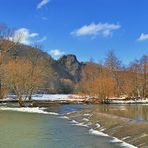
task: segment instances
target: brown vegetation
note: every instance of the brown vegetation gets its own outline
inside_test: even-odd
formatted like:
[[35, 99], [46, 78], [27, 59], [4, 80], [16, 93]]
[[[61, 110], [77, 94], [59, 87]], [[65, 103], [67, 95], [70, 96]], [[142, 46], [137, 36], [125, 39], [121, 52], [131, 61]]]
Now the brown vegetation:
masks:
[[20, 105], [22, 106], [23, 98], [25, 99], [32, 96], [33, 93], [42, 83], [43, 72], [41, 66], [38, 66], [40, 65], [34, 67], [34, 65], [29, 61], [25, 59], [19, 59], [15, 60], [10, 60], [6, 65], [5, 63], [4, 72], [5, 84], [6, 84], [8, 88], [14, 91], [16, 95], [19, 100]]
[[128, 68], [123, 68], [120, 61], [115, 55], [113, 51], [109, 51], [106, 60], [104, 64], [96, 64], [92, 62], [87, 63], [82, 73], [82, 78], [79, 84], [79, 90], [82, 94], [86, 94], [92, 96], [94, 96], [100, 99], [107, 99], [110, 97], [119, 97], [124, 95], [128, 98], [144, 98], [148, 97], [148, 56], [144, 56], [139, 60], [137, 60], [131, 64]]
[[[124, 95], [128, 98], [144, 98], [148, 97], [148, 56], [144, 55], [140, 60], [136, 60], [129, 65], [128, 67], [124, 68], [120, 60], [116, 56], [113, 51], [109, 51], [105, 60], [104, 64], [98, 64], [93, 62], [79, 63], [74, 55], [64, 56], [58, 61], [51, 60], [50, 56], [40, 50], [38, 46], [25, 46], [19, 43], [20, 39], [21, 41], [22, 34], [14, 38], [14, 31], [9, 29], [6, 25], [0, 25], [0, 99], [4, 98], [8, 92], [12, 92], [16, 95], [19, 100], [20, 105], [22, 105], [23, 99], [27, 99], [31, 100], [33, 93], [38, 92], [63, 93], [67, 94], [74, 93], [79, 93], [87, 95], [92, 96], [97, 99], [102, 101], [111, 97], [119, 97]], [[24, 48], [25, 56], [18, 56], [17, 54], [19, 49]], [[55, 69], [56, 71], [53, 70], [53, 66]], [[25, 54], [25, 50], [27, 51]], [[59, 76], [62, 75], [62, 77]]]

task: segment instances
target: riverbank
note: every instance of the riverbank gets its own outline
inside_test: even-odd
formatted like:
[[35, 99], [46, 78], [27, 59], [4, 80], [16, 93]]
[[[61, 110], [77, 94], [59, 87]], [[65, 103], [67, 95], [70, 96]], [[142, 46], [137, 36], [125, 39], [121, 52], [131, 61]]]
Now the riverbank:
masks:
[[[94, 109], [90, 109], [82, 111], [71, 113], [67, 115], [69, 118], [83, 125], [89, 126], [92, 130], [91, 132], [92, 132], [99, 135], [102, 131], [104, 133], [104, 137], [105, 136], [117, 137], [110, 142], [117, 142], [122, 143], [123, 141], [137, 147], [144, 148], [148, 146], [148, 140], [147, 142], [148, 136], [148, 130], [147, 125], [148, 127], [148, 120], [147, 122], [148, 117], [145, 118], [147, 118], [146, 120], [142, 120], [142, 117], [141, 119], [130, 117], [132, 112], [132, 109], [131, 111], [125, 110], [124, 106], [121, 106], [121, 109], [117, 108], [119, 109], [112, 108], [110, 107], [102, 109], [99, 109], [99, 107]], [[145, 109], [145, 113], [147, 113], [148, 109], [146, 106]]]
[[[105, 100], [101, 100], [96, 97], [88, 96], [82, 96], [75, 94], [67, 94], [69, 95], [61, 94], [37, 94], [33, 95], [31, 100], [23, 100], [24, 106], [41, 107], [47, 107], [54, 104], [148, 104], [148, 98], [144, 99], [139, 99], [133, 98], [135, 99], [116, 98], [110, 98]], [[0, 103], [18, 103], [18, 100], [17, 100], [15, 95], [9, 95], [7, 98], [0, 100]]]
[[[69, 94], [71, 95], [59, 94], [37, 94], [33, 95], [31, 100], [25, 99], [22, 98], [23, 102], [23, 105], [27, 107], [27, 106], [38, 107], [47, 107], [54, 104], [56, 105], [57, 104], [75, 104], [84, 103], [84, 98], [80, 98], [80, 97], [76, 95], [73, 95]], [[7, 104], [10, 103], [8, 104], [18, 103], [19, 101], [19, 100], [15, 98], [17, 97], [14, 95], [10, 95], [4, 99], [0, 100], [0, 104], [7, 103]]]
[[148, 104], [148, 98], [143, 99], [141, 98], [133, 98], [129, 99], [119, 98], [111, 98], [104, 101], [106, 102], [104, 103], [109, 104]]

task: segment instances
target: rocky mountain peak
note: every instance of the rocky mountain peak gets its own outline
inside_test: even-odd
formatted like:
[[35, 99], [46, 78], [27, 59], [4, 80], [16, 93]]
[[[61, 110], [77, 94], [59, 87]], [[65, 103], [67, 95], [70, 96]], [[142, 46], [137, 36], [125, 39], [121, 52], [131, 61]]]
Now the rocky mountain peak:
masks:
[[80, 80], [80, 75], [81, 71], [82, 63], [80, 63], [77, 59], [75, 55], [69, 54], [70, 55], [65, 55], [61, 57], [58, 61], [59, 64], [63, 67], [64, 67], [64, 68], [69, 74], [73, 79], [73, 80], [77, 82], [78, 81]]
[[79, 63], [75, 55], [71, 54], [67, 55], [65, 55], [60, 58], [59, 61], [61, 63], [65, 65], [65, 64], [68, 65], [77, 64], [75, 63], [79, 64]]

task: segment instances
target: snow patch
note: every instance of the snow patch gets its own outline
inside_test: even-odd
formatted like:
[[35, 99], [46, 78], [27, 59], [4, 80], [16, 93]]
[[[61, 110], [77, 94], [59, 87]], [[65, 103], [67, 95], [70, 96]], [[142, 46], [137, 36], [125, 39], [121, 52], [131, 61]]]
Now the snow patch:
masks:
[[113, 137], [113, 139], [109, 141], [112, 143], [120, 143], [121, 146], [129, 148], [137, 148], [137, 147], [127, 143], [123, 141], [118, 139], [119, 138]]
[[84, 116], [90, 116], [90, 114], [84, 114]]
[[78, 122], [74, 120], [73, 120], [70, 122], [77, 124], [78, 124]]
[[73, 101], [77, 100], [75, 101], [83, 101], [83, 99], [82, 99], [77, 95], [73, 95], [69, 94], [71, 95], [59, 94], [50, 95], [52, 94], [47, 94], [39, 95], [37, 94], [32, 96], [32, 100], [49, 100], [54, 101], [59, 100], [64, 101], [68, 100]]
[[[122, 146], [128, 148], [137, 148], [137, 147], [127, 143], [123, 141], [118, 139], [119, 138], [113, 137], [113, 139], [109, 141], [112, 143], [118, 143]], [[89, 132], [91, 134], [100, 136], [109, 137], [111, 137], [109, 135], [99, 131], [98, 130], [90, 129]]]
[[131, 137], [129, 136], [125, 136], [127, 137], [122, 138], [122, 140], [125, 140]]
[[137, 103], [142, 104], [148, 104], [148, 98], [144, 99], [139, 99], [135, 100], [137, 99], [133, 100], [118, 100], [120, 99], [116, 100], [111, 100], [110, 103], [113, 104], [139, 104]]
[[28, 107], [16, 108], [4, 107], [0, 107], [0, 110], [7, 111], [16, 111], [21, 112], [34, 113], [45, 114], [56, 115], [60, 115], [58, 113], [52, 112], [47, 112], [43, 110], [46, 108], [32, 107], [33, 108]]
[[80, 123], [74, 120], [72, 120], [70, 121], [74, 124], [73, 125], [79, 126], [88, 127], [88, 125], [83, 123]]
[[89, 126], [83, 123], [77, 123], [73, 125], [80, 126], [87, 127]]
[[84, 118], [81, 120], [88, 122], [89, 120], [90, 119]]
[[61, 118], [70, 120], [70, 118], [66, 116], [60, 116], [62, 117], [58, 117]]
[[100, 136], [109, 137], [109, 135], [99, 131], [98, 130], [90, 129], [89, 132], [91, 134]]
[[101, 132], [106, 130], [106, 128], [101, 128], [100, 130]]
[[94, 124], [96, 125], [96, 128], [100, 128], [102, 126], [98, 123]]
[[[32, 100], [37, 100], [41, 101], [42, 100], [57, 101], [69, 101], [67, 100], [72, 101], [83, 101], [84, 100], [81, 96], [72, 94], [64, 95], [66, 94], [36, 94], [32, 95]], [[16, 100], [16, 95], [8, 95], [7, 98], [3, 99], [4, 101], [7, 100], [5, 101], [10, 100], [8, 101], [12, 100]], [[25, 96], [22, 97], [25, 98]]]

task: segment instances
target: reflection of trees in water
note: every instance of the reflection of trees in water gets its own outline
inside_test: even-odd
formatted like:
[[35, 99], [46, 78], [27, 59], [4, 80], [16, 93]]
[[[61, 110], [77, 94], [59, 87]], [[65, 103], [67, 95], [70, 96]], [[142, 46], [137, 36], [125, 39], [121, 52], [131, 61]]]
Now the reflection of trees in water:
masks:
[[143, 120], [148, 121], [148, 107], [145, 105], [99, 105], [101, 106], [97, 107], [97, 110], [100, 112], [112, 114], [123, 117], [129, 118], [133, 118], [139, 120]]
[[144, 118], [142, 119], [147, 121], [148, 120], [148, 116], [147, 111], [148, 113], [148, 107], [145, 105], [135, 105], [131, 107], [131, 113], [133, 113], [135, 118], [140, 118], [138, 119]]

